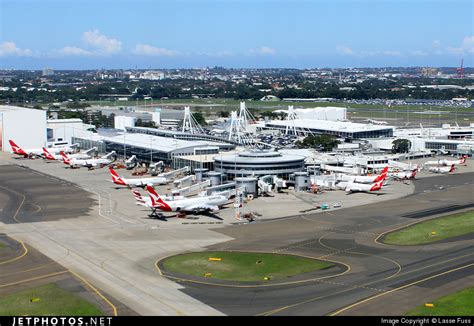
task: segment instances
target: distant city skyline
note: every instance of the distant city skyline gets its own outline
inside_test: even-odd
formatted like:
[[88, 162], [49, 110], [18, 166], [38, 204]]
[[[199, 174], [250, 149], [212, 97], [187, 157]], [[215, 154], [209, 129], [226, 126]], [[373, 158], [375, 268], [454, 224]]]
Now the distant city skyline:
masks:
[[0, 0], [0, 69], [41, 69], [47, 67], [54, 69], [160, 69], [222, 66], [226, 68], [280, 68], [395, 67], [412, 66], [457, 67], [464, 58], [464, 67], [474, 66], [474, 3], [470, 0], [455, 0], [451, 1], [431, 0], [410, 1], [374, 0], [307, 1], [299, 0], [187, 0], [163, 1], [89, 0], [67, 1]]

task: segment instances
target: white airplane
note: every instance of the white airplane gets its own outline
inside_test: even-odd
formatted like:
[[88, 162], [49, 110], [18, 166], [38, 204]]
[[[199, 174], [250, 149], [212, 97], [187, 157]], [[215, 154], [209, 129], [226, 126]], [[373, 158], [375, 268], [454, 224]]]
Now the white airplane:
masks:
[[110, 158], [116, 154], [116, 153], [117, 152], [113, 151], [112, 152], [100, 158], [96, 159], [72, 159], [70, 158], [63, 152], [60, 153], [63, 158], [64, 163], [72, 168], [79, 167], [86, 167], [90, 169], [93, 168], [98, 167], [102, 167], [106, 165], [108, 165], [114, 161]]
[[390, 168], [393, 168], [398, 170], [409, 171], [414, 171], [412, 170], [417, 169], [420, 167], [416, 164], [409, 163], [411, 164], [409, 164], [397, 161], [389, 160], [388, 163]]
[[151, 214], [156, 214], [157, 209], [162, 211], [173, 212], [179, 212], [183, 211], [192, 212], [196, 214], [202, 211], [206, 211], [215, 212], [219, 211], [219, 207], [227, 203], [228, 199], [226, 196], [220, 195], [203, 196], [194, 198], [188, 198], [169, 200], [163, 200], [156, 192], [154, 188], [149, 185], [147, 185], [145, 189], [149, 194], [151, 201], [151, 208], [154, 212]]
[[[152, 206], [152, 202], [150, 197], [143, 197], [139, 191], [137, 190], [133, 190], [132, 188], [132, 193], [136, 201], [136, 204], [148, 207], [150, 208]], [[167, 196], [163, 196], [163, 199], [166, 200], [170, 200], [185, 199], [185, 197], [183, 196], [173, 196], [171, 197]]]
[[462, 156], [460, 159], [456, 160], [450, 160], [442, 159], [435, 161], [428, 161], [424, 163], [424, 166], [434, 166], [432, 165], [439, 166], [449, 166], [454, 164], [455, 165], [461, 165], [466, 164], [466, 162], [467, 156]]
[[428, 168], [428, 171], [434, 173], [447, 174], [452, 173], [456, 170], [456, 166], [453, 164], [449, 167], [432, 167]]
[[385, 121], [381, 121], [369, 119], [366, 120], [371, 124], [378, 125], [387, 125], [387, 122]]
[[[42, 157], [44, 153], [44, 152], [42, 148], [36, 149], [24, 149], [17, 145], [13, 140], [9, 140], [10, 145], [12, 149], [13, 153], [24, 157], [26, 158], [37, 157]], [[62, 146], [60, 147], [53, 147], [49, 149], [50, 152], [54, 154], [58, 154], [62, 151], [67, 152], [73, 152], [72, 148], [68, 146]]]
[[[87, 154], [90, 153], [96, 150], [97, 148], [95, 147], [81, 153], [71, 154], [67, 156], [71, 159], [90, 159], [93, 157]], [[53, 154], [47, 149], [43, 147], [43, 154], [46, 159], [52, 161], [59, 161], [63, 160], [63, 157], [60, 153], [59, 155]]]
[[388, 166], [383, 169], [379, 175], [369, 176], [360, 176], [344, 175], [344, 174], [339, 176], [339, 180], [349, 182], [361, 183], [366, 184], [370, 184], [378, 182], [385, 179], [387, 175], [388, 170]]
[[111, 167], [108, 168], [112, 178], [112, 182], [118, 185], [121, 185], [129, 187], [140, 187], [144, 188], [147, 184], [156, 185], [161, 185], [169, 183], [170, 181], [169, 179], [161, 176], [144, 178], [129, 178], [129, 179], [122, 177]]
[[388, 176], [393, 178], [397, 180], [405, 180], [414, 179], [418, 170], [419, 169], [414, 169], [411, 171], [404, 171], [394, 172], [388, 173]]
[[466, 165], [467, 156], [465, 155], [463, 155], [460, 159], [456, 160], [443, 160], [443, 165], [448, 166], [455, 164], [453, 165]]
[[345, 190], [347, 194], [353, 193], [356, 192], [374, 192], [379, 190], [382, 189], [383, 185], [384, 179], [377, 182], [378, 183], [368, 184], [364, 184], [352, 182], [348, 182], [344, 190]]

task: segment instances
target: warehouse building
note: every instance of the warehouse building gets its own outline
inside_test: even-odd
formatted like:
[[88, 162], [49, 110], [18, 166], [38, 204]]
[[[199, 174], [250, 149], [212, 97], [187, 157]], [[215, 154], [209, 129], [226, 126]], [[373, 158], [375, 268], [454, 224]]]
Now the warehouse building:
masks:
[[5, 151], [12, 151], [8, 141], [13, 140], [20, 146], [24, 148], [40, 148], [46, 145], [47, 137], [46, 131], [47, 127], [46, 111], [26, 108], [13, 106], [0, 106], [0, 150]]

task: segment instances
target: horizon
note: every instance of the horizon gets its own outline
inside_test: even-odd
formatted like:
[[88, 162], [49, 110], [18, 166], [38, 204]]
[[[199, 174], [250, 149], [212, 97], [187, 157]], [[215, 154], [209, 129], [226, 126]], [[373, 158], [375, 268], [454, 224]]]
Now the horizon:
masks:
[[0, 70], [38, 70], [48, 67], [58, 70], [139, 69], [199, 69], [218, 66], [228, 69], [322, 69], [428, 67], [447, 68], [459, 66], [463, 58], [465, 67], [474, 67], [473, 2], [468, 0], [443, 1], [439, 0], [399, 1], [342, 0], [335, 3], [328, 0], [311, 1], [307, 0], [233, 0], [229, 1], [215, 0], [160, 0], [156, 1], [104, 0], [100, 1], [84, 0], [66, 3], [56, 0], [41, 1], [27, 0], [0, 0]]

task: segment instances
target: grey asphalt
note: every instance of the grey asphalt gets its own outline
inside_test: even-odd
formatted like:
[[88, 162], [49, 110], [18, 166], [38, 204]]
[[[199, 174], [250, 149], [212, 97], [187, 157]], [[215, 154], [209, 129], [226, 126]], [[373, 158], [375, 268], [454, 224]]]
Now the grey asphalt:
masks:
[[[386, 315], [403, 313], [393, 307], [398, 303], [392, 299], [389, 291], [414, 283], [426, 290], [411, 293], [410, 298], [413, 303], [422, 304], [428, 287], [435, 290], [446, 284], [474, 285], [474, 280], [466, 281], [474, 272], [474, 241], [472, 236], [420, 246], [401, 247], [379, 244], [374, 241], [382, 232], [440, 214], [469, 209], [474, 202], [474, 173], [431, 177], [415, 181], [415, 193], [400, 199], [312, 215], [298, 216], [222, 229], [218, 231], [230, 236], [236, 240], [208, 247], [212, 250], [252, 250], [301, 254], [307, 256], [332, 260], [349, 265], [352, 269], [346, 274], [332, 278], [295, 285], [247, 288], [214, 286], [184, 281], [179, 282], [185, 286], [184, 292], [229, 315], [256, 315], [260, 314], [291, 315], [327, 315], [365, 299], [382, 294], [375, 302], [388, 301], [373, 312], [370, 303], [352, 308], [358, 314], [373, 314]], [[351, 314], [351, 309], [347, 309], [343, 314]], [[424, 282], [416, 282], [432, 277]]]

